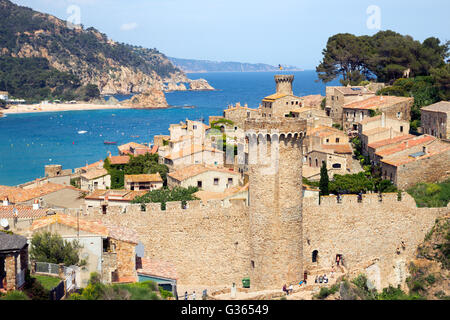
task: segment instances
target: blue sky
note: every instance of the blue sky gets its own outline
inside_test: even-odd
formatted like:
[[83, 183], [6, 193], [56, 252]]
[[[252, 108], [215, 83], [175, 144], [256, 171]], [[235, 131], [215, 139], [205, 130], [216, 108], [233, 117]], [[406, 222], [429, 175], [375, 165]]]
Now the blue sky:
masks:
[[[94, 26], [113, 40], [157, 49], [171, 57], [259, 63], [295, 65], [307, 69], [314, 69], [322, 57], [322, 51], [329, 37], [337, 33], [347, 32], [359, 35], [376, 33], [378, 29], [368, 28], [367, 22], [380, 21], [381, 30], [390, 29], [403, 34], [408, 34], [421, 41], [430, 36], [439, 37], [441, 41], [450, 40], [450, 20], [447, 15], [450, 10], [450, 1], [445, 0], [290, 0], [81, 0], [13, 0], [14, 3], [26, 6], [67, 20], [70, 15], [66, 11], [71, 4], [79, 7], [81, 23], [86, 27]], [[378, 7], [380, 20], [376, 20], [376, 11], [367, 12], [368, 8], [374, 5]]]

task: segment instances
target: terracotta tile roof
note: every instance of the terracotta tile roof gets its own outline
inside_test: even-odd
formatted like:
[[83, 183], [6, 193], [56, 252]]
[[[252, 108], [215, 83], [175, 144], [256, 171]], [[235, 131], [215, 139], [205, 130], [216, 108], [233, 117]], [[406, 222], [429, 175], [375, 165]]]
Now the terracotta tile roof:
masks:
[[383, 115], [377, 115], [379, 116], [370, 117], [366, 117], [362, 120], [358, 122], [363, 125], [365, 124], [369, 124], [368, 123], [381, 120], [382, 116]]
[[6, 206], [0, 206], [0, 219], [8, 219], [13, 218], [15, 217], [14, 213], [14, 209], [17, 209], [17, 216], [15, 216], [19, 219], [32, 218], [38, 218], [46, 216], [49, 210], [41, 208], [36, 210], [33, 210], [32, 206], [10, 205]]
[[361, 101], [357, 101], [350, 103], [346, 104], [342, 107], [345, 109], [372, 109], [370, 110], [382, 109], [397, 104], [397, 103], [413, 101], [415, 98], [408, 97], [386, 96], [375, 96]]
[[163, 180], [160, 175], [159, 172], [155, 174], [147, 174], [129, 175], [125, 175], [124, 180], [125, 178], [125, 183], [130, 182], [163, 182]]
[[436, 140], [436, 138], [432, 136], [427, 135], [423, 135], [415, 138], [404, 141], [399, 145], [395, 146], [396, 147], [386, 149], [375, 153], [379, 156], [381, 157], [385, 157], [396, 153], [416, 146], [421, 144], [425, 144], [432, 141]]
[[366, 130], [362, 133], [366, 136], [368, 136], [376, 134], [385, 132], [389, 132], [390, 130], [390, 128], [384, 127], [378, 127], [368, 130]]
[[109, 157], [110, 164], [114, 165], [127, 164], [129, 163], [130, 157], [126, 155], [124, 156], [113, 156]]
[[340, 154], [352, 154], [353, 150], [349, 143], [345, 145], [321, 145], [321, 149], [322, 148], [326, 150], [333, 150], [335, 153]]
[[311, 135], [322, 137], [324, 137], [336, 134], [339, 135], [346, 136], [345, 132], [342, 131], [335, 128], [324, 126], [319, 126], [315, 128], [313, 128], [306, 133], [311, 136], [313, 136]]
[[179, 151], [171, 153], [165, 156], [164, 158], [170, 159], [172, 160], [192, 155], [193, 154], [206, 151], [211, 152], [223, 153], [223, 151], [209, 147], [204, 146], [200, 145], [194, 145], [194, 144], [189, 147], [183, 149]]
[[205, 165], [199, 164], [195, 164], [193, 165], [184, 167], [176, 171], [167, 174], [169, 176], [174, 179], [179, 181], [183, 181], [189, 178], [193, 177], [202, 173], [210, 171], [221, 172], [235, 175], [239, 175], [239, 173], [223, 168], [210, 167]]
[[123, 276], [125, 277], [120, 277], [116, 280], [118, 281], [113, 281], [113, 283], [122, 284], [130, 283], [134, 283], [138, 280], [136, 276]]
[[263, 101], [267, 101], [272, 102], [278, 99], [288, 96], [293, 96], [289, 94], [277, 93], [276, 93], [271, 95], [270, 95], [264, 98]]
[[31, 226], [30, 230], [33, 231], [56, 223], [68, 226], [76, 229], [78, 228], [83, 231], [99, 235], [106, 237], [108, 236], [108, 229], [103, 225], [98, 222], [94, 221], [90, 221], [80, 218], [81, 219], [64, 214], [55, 214], [38, 219], [33, 222]]
[[160, 277], [177, 280], [178, 278], [176, 268], [173, 264], [163, 261], [147, 258], [139, 258], [140, 262], [139, 268], [136, 269], [137, 273], [150, 276]]
[[123, 152], [130, 149], [130, 147], [135, 148], [147, 148], [147, 146], [133, 142], [131, 142], [118, 146], [119, 151]]
[[335, 87], [335, 89], [339, 91], [345, 95], [355, 95], [372, 93], [373, 95], [373, 92], [368, 91], [365, 87], [361, 86], [357, 86], [347, 87], [341, 86], [343, 87]]
[[158, 151], [159, 147], [156, 145], [154, 145], [151, 149], [150, 153], [152, 154], [156, 154]]
[[43, 196], [63, 189], [68, 188], [68, 186], [64, 186], [59, 184], [51, 183], [49, 182], [37, 187], [26, 189], [15, 187], [4, 186], [0, 186], [0, 199], [2, 200], [6, 197], [13, 203], [23, 202], [38, 198]]
[[303, 102], [306, 107], [311, 106], [316, 106], [320, 105], [325, 97], [319, 94], [317, 95], [309, 95], [301, 97], [301, 98]]
[[424, 159], [443, 153], [448, 153], [449, 157], [449, 164], [450, 162], [450, 144], [441, 142], [437, 139], [426, 146], [427, 150], [425, 154], [420, 156], [421, 155], [414, 157], [410, 155], [415, 152], [413, 151], [419, 152], [419, 150], [411, 150], [411, 152], [399, 154], [400, 155], [394, 154], [391, 157], [383, 158], [381, 162], [397, 167], [411, 162], [420, 160]]
[[220, 192], [213, 192], [209, 191], [201, 190], [193, 194], [199, 199], [204, 202], [211, 200], [223, 200], [241, 192], [248, 191], [249, 184], [247, 183], [246, 185], [242, 186], [237, 186], [232, 188], [226, 189], [226, 191], [222, 193]]
[[100, 160], [96, 162], [83, 167], [81, 168], [84, 169], [86, 171], [90, 169], [100, 167], [98, 168], [103, 168], [104, 163], [103, 160]]
[[119, 226], [99, 221], [92, 221], [81, 218], [78, 219], [72, 216], [64, 214], [55, 214], [38, 219], [34, 221], [30, 229], [32, 231], [57, 223], [77, 229], [78, 228], [83, 231], [106, 237], [110, 237], [118, 240], [137, 244], [139, 240], [135, 231], [126, 227]]
[[137, 244], [139, 243], [139, 238], [136, 231], [132, 229], [126, 227], [114, 225], [110, 223], [105, 222], [101, 223], [108, 229], [109, 234], [108, 234], [111, 238], [126, 242]]
[[438, 112], [442, 112], [445, 113], [450, 114], [450, 101], [442, 101], [437, 103], [421, 108], [421, 110]]
[[108, 200], [115, 201], [131, 201], [135, 199], [136, 197], [145, 195], [149, 191], [141, 190], [140, 191], [134, 190], [134, 191], [122, 189], [123, 190], [96, 190], [90, 194], [85, 197], [85, 199], [90, 200], [105, 200], [105, 197], [108, 197]]
[[147, 147], [143, 148], [138, 148], [134, 150], [134, 155], [138, 156], [140, 155], [144, 155], [148, 153], [151, 153], [151, 149]]
[[84, 179], [90, 180], [94, 179], [108, 175], [108, 171], [106, 169], [102, 168], [100, 169], [92, 169], [88, 171], [85, 173], [81, 174], [81, 177], [86, 178]]
[[375, 149], [386, 146], [388, 145], [397, 143], [402, 141], [411, 139], [415, 137], [415, 136], [408, 134], [406, 135], [398, 136], [391, 139], [387, 139], [379, 141], [372, 143], [369, 144], [368, 147]]

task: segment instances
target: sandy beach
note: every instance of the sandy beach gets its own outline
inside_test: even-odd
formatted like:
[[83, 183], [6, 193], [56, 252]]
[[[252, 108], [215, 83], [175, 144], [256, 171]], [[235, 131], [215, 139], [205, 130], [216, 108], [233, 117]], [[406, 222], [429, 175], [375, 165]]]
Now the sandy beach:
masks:
[[56, 112], [67, 111], [86, 110], [119, 109], [128, 109], [133, 108], [129, 106], [117, 105], [96, 104], [82, 103], [78, 103], [76, 104], [41, 104], [25, 105], [21, 104], [12, 106], [8, 109], [1, 110], [1, 113], [6, 114], [30, 113], [39, 112]]

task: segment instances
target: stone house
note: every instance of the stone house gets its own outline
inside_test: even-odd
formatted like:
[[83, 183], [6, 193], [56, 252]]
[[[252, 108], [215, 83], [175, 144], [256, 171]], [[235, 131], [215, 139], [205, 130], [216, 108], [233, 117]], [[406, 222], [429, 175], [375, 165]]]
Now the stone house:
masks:
[[379, 164], [378, 158], [375, 154], [384, 150], [394, 148], [400, 145], [404, 142], [411, 139], [415, 138], [415, 136], [408, 134], [406, 135], [401, 135], [391, 139], [387, 139], [371, 143], [369, 143], [367, 149], [362, 149], [365, 150], [366, 154], [375, 164]]
[[247, 206], [249, 202], [248, 183], [246, 185], [242, 186], [239, 185], [234, 187], [228, 188], [222, 192], [217, 192], [204, 190], [200, 190], [193, 194], [204, 203], [208, 203], [210, 201], [219, 201], [223, 207], [230, 207], [233, 201], [243, 201]]
[[348, 136], [342, 131], [331, 127], [325, 126], [316, 126], [318, 127], [311, 128], [307, 131], [307, 135], [304, 141], [304, 147], [305, 153], [323, 147], [321, 146], [336, 145], [347, 146], [351, 149]]
[[420, 182], [433, 182], [447, 180], [450, 176], [450, 144], [436, 139], [428, 142], [418, 143], [411, 147], [401, 146], [399, 151], [389, 155], [385, 155], [381, 161], [381, 173], [383, 178], [391, 180], [398, 188], [405, 190]]
[[324, 162], [327, 167], [329, 178], [332, 179], [335, 174], [343, 175], [347, 174], [347, 157], [341, 154], [337, 154], [331, 150], [312, 150], [311, 152], [307, 153], [304, 160], [303, 169], [303, 176], [308, 179], [313, 181], [320, 180], [320, 170]]
[[442, 101], [426, 107], [421, 108], [421, 125], [423, 133], [432, 135], [440, 139], [445, 139], [450, 140], [450, 102]]
[[380, 148], [382, 149], [376, 152], [371, 160], [375, 165], [380, 165], [382, 158], [389, 157], [397, 153], [419, 145], [424, 145], [428, 143], [432, 142], [436, 140], [436, 138], [428, 135], [423, 135], [421, 136], [414, 136], [410, 138], [400, 139], [398, 136], [396, 139], [392, 139], [387, 143], [392, 142], [392, 144], [388, 144], [385, 148]]
[[82, 246], [81, 250], [79, 254], [81, 259], [86, 261], [86, 265], [81, 268], [81, 279], [82, 287], [86, 286], [92, 272], [98, 272], [102, 277], [103, 283], [120, 282], [136, 282], [137, 278], [135, 262], [136, 257], [135, 246], [139, 243], [134, 231], [124, 227], [120, 227], [110, 224], [94, 221], [90, 221], [64, 214], [56, 214], [35, 220], [29, 230], [28, 237], [30, 240], [34, 234], [41, 232], [49, 232], [58, 234], [65, 240], [70, 242], [77, 240]]
[[124, 209], [137, 197], [145, 195], [148, 191], [115, 190], [114, 190], [96, 190], [84, 198], [84, 204], [86, 208], [100, 207], [105, 213], [108, 206], [119, 206]]
[[414, 98], [407, 97], [385, 96], [373, 96], [373, 97], [343, 105], [342, 110], [343, 108], [342, 121], [344, 130], [348, 132], [357, 132], [358, 128], [358, 123], [374, 115], [378, 112], [385, 113], [386, 118], [389, 118], [401, 120], [410, 122], [411, 116], [411, 108], [414, 103]]
[[218, 166], [223, 166], [224, 160], [224, 153], [223, 151], [201, 145], [192, 145], [179, 151], [173, 152], [163, 156], [160, 155], [160, 162], [168, 166], [171, 171], [176, 170], [182, 167], [194, 164], [202, 164]]
[[293, 109], [290, 111], [290, 115], [295, 118], [302, 118], [307, 120], [307, 124], [308, 128], [312, 128], [320, 126], [332, 127], [333, 122], [331, 118], [327, 116], [325, 111], [323, 110], [311, 107], [305, 107], [301, 108]]
[[4, 229], [6, 230], [10, 230], [14, 232], [20, 232], [26, 229], [31, 226], [32, 222], [36, 219], [47, 216], [51, 210], [47, 209], [40, 208], [36, 206], [14, 205], [10, 205], [7, 200], [3, 200], [3, 205], [0, 206], [0, 220], [5, 221], [6, 219], [7, 225]]
[[146, 281], [153, 281], [157, 283], [159, 287], [174, 294], [174, 296], [177, 296], [177, 281], [178, 277], [176, 269], [174, 265], [169, 262], [151, 259], [149, 258], [137, 257], [136, 261], [136, 265], [139, 282]]
[[124, 180], [126, 190], [136, 190], [138, 191], [142, 190], [146, 190], [150, 191], [162, 188], [163, 186], [163, 180], [158, 172], [155, 174], [145, 174], [129, 175], [125, 175]]
[[229, 169], [205, 166], [205, 165], [198, 164], [185, 167], [170, 173], [167, 175], [168, 185], [171, 188], [178, 186], [186, 188], [191, 186], [196, 187], [205, 191], [224, 193], [227, 189], [241, 185], [241, 176], [240, 174]]
[[292, 109], [300, 108], [302, 105], [302, 99], [298, 97], [293, 94], [292, 85], [294, 79], [294, 75], [275, 75], [276, 89], [276, 93], [266, 97], [262, 100], [261, 107], [261, 117], [284, 117], [289, 116]]
[[25, 188], [4, 186], [0, 186], [0, 199], [8, 198], [9, 204], [14, 204], [33, 205], [37, 203], [39, 207], [66, 208], [79, 208], [83, 201], [80, 196], [82, 191], [71, 186], [66, 186], [48, 182], [46, 183], [39, 183], [39, 186], [30, 188]]
[[19, 235], [5, 233], [0, 230], [0, 292], [15, 290], [20, 290], [25, 283], [25, 275], [28, 268], [28, 247], [27, 238]]
[[326, 86], [326, 105], [325, 109], [326, 115], [332, 118], [333, 122], [342, 125], [343, 113], [343, 107], [344, 105], [352, 102], [359, 101], [375, 96], [375, 92], [369, 89], [362, 86]]
[[[233, 121], [235, 127], [243, 129], [245, 119], [259, 117], [261, 114], [261, 108], [255, 109], [249, 108], [247, 104], [242, 107], [240, 103], [236, 103], [236, 105], [229, 105], [228, 108], [223, 111], [223, 118]], [[212, 121], [210, 116], [210, 123], [215, 120], [217, 120], [217, 118], [212, 119]]]
[[374, 117], [370, 117], [366, 118], [358, 123], [358, 135], [361, 141], [362, 145], [363, 154], [368, 156], [368, 151], [369, 145], [376, 142], [396, 138], [394, 137], [409, 135], [410, 125], [409, 121], [400, 120], [395, 118], [386, 117], [385, 113], [382, 114]]
[[92, 169], [87, 172], [80, 175], [81, 189], [87, 191], [91, 192], [98, 189], [105, 190], [111, 187], [111, 177], [106, 169], [102, 168], [98, 169]]
[[145, 145], [136, 143], [134, 142], [130, 142], [123, 145], [118, 146], [119, 155], [121, 156], [128, 155], [133, 155], [135, 156], [144, 155], [148, 153], [152, 154], [156, 153], [157, 148], [151, 148]]

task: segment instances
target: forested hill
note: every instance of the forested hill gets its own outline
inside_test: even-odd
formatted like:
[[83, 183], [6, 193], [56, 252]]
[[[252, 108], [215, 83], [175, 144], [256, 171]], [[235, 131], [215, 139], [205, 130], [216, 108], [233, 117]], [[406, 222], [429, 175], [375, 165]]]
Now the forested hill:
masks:
[[[260, 63], [256, 64], [236, 62], [222, 62], [206, 60], [200, 60], [184, 59], [169, 57], [170, 60], [179, 68], [185, 72], [229, 72], [257, 72], [274, 71], [278, 71], [280, 67]], [[304, 71], [296, 67], [283, 65], [283, 70], [290, 71]]]
[[66, 22], [53, 16], [35, 11], [29, 8], [19, 6], [7, 0], [0, 0], [0, 55], [19, 58], [42, 57], [48, 60], [51, 67], [63, 72], [73, 72], [84, 85], [91, 83], [98, 86], [102, 93], [117, 93], [140, 92], [147, 90], [154, 84], [170, 81], [186, 81], [186, 75], [171, 63], [164, 54], [155, 49], [146, 49], [118, 43], [108, 39], [106, 35], [93, 28], [83, 29], [81, 26], [77, 28], [69, 28]]

